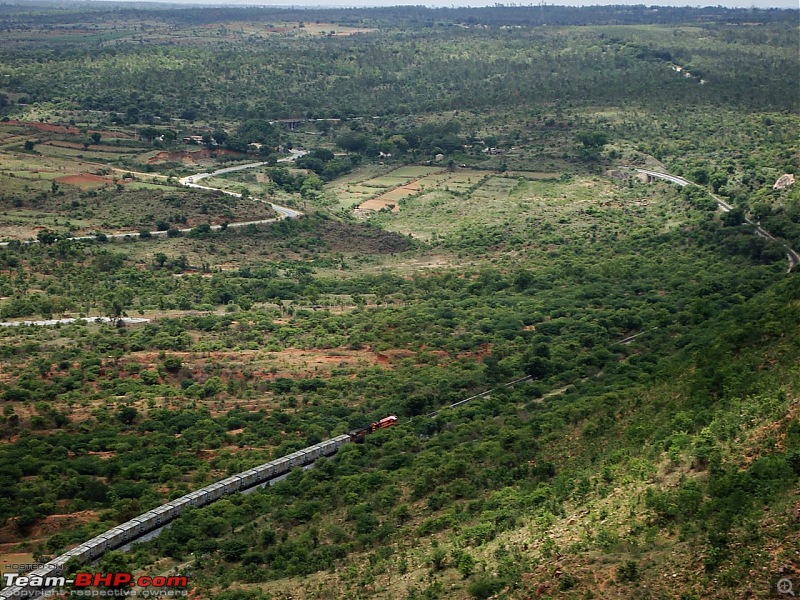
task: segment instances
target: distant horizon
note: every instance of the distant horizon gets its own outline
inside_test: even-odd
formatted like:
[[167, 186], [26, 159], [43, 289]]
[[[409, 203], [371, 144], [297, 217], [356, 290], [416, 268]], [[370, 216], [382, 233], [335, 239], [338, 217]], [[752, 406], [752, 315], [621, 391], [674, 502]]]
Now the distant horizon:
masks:
[[[291, 9], [336, 9], [359, 8], [382, 8], [398, 6], [421, 6], [427, 8], [481, 8], [492, 7], [498, 4], [521, 7], [529, 6], [534, 7], [540, 6], [540, 2], [496, 2], [492, 0], [458, 0], [454, 2], [445, 0], [422, 1], [416, 0], [351, 0], [343, 2], [339, 0], [302, 0], [291, 2], [280, 1], [236, 0], [221, 1], [217, 0], [73, 0], [92, 4], [109, 3], [175, 4], [213, 7], [236, 6], [265, 7]], [[581, 7], [604, 6], [642, 6], [653, 9], [662, 8], [709, 8], [720, 7], [730, 9], [800, 9], [798, 0], [728, 0], [721, 2], [712, 2], [677, 0], [669, 0], [657, 3], [646, 3], [636, 0], [601, 0], [586, 2], [581, 0], [563, 1], [543, 3], [548, 6]], [[5, 4], [16, 4], [12, 1], [0, 0]]]

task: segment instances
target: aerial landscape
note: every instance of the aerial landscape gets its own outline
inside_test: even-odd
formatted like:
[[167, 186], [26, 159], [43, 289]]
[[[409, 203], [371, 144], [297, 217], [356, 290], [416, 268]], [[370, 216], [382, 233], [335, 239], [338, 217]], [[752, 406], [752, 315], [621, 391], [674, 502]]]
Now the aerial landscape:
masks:
[[231, 600], [350, 599], [703, 599], [788, 598], [800, 589], [800, 183], [800, 10], [624, 6], [550, 6], [313, 8], [31, 1], [0, 6], [0, 598], [119, 595]]

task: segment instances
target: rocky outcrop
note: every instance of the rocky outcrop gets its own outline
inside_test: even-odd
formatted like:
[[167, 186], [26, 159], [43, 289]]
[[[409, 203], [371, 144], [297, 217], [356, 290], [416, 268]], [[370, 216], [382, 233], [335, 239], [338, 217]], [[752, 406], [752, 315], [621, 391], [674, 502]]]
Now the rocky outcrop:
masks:
[[795, 182], [795, 176], [792, 174], [785, 174], [779, 177], [773, 186], [773, 190], [783, 190], [789, 188], [793, 186]]

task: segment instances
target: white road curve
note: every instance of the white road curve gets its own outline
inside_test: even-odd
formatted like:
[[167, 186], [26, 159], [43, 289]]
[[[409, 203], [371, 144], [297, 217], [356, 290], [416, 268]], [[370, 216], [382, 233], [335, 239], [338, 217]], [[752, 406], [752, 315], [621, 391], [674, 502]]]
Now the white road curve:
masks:
[[[233, 197], [241, 198], [241, 193], [234, 192], [214, 187], [201, 185], [196, 182], [204, 179], [228, 173], [267, 166], [267, 162], [262, 161], [220, 169], [210, 173], [204, 172], [179, 179], [180, 184], [187, 187], [212, 191], [218, 191]], [[266, 201], [262, 199], [251, 198], [255, 201], [269, 204], [281, 216], [277, 218], [258, 221], [232, 223], [227, 227], [241, 227], [246, 225], [268, 223], [287, 218], [296, 218], [303, 215], [300, 211]], [[308, 153], [307, 151], [292, 149], [288, 157], [281, 158], [276, 162], [283, 163], [293, 162]], [[211, 228], [219, 230], [220, 226], [215, 226]]]
[[[220, 192], [234, 197], [241, 198], [241, 194], [214, 187], [199, 185], [197, 181], [227, 173], [266, 166], [268, 162], [256, 162], [224, 168], [209, 173], [205, 172], [181, 178], [178, 182], [183, 186], [193, 188]], [[299, 218], [303, 213], [291, 208], [275, 204], [259, 198], [252, 198], [253, 201], [268, 204], [278, 213], [279, 217], [266, 219], [242, 222], [228, 223], [226, 227], [233, 228], [272, 223], [285, 219]], [[278, 159], [277, 163], [284, 163], [293, 162], [308, 153], [308, 151], [291, 149], [290, 156]], [[127, 233], [105, 234], [106, 239], [141, 238], [140, 233], [136, 232], [125, 232]], [[97, 235], [85, 235], [81, 236], [69, 237], [70, 240], [97, 240]], [[149, 231], [150, 237], [167, 237], [167, 231]], [[37, 244], [40, 240], [20, 240], [21, 244]], [[0, 242], [0, 247], [8, 247], [12, 242]], [[219, 230], [224, 227], [220, 225], [213, 225], [211, 230]], [[190, 232], [191, 228], [179, 229], [182, 233]]]
[[[753, 222], [745, 217], [747, 223], [754, 226], [756, 234], [767, 239], [780, 243], [786, 252], [789, 263], [788, 273], [792, 271], [800, 265], [800, 254], [786, 244], [778, 240], [758, 224]], [[645, 169], [635, 168], [634, 170], [642, 174], [672, 182], [682, 187], [693, 184], [694, 183], [682, 177]], [[723, 212], [729, 212], [734, 208], [715, 194], [710, 194]]]

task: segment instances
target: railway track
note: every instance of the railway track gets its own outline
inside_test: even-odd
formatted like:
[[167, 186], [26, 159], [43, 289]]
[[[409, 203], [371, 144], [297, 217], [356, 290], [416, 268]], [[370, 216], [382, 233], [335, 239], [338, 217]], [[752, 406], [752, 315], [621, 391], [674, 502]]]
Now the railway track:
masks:
[[[190, 508], [206, 506], [227, 495], [239, 492], [247, 492], [283, 477], [297, 467], [310, 467], [319, 458], [333, 456], [343, 445], [362, 441], [366, 435], [379, 429], [391, 426], [398, 422], [398, 418], [392, 415], [372, 423], [366, 427], [327, 440], [221, 480], [146, 512], [99, 535], [55, 558], [27, 574], [26, 585], [12, 585], [0, 590], [0, 600], [10, 600], [14, 598], [41, 597], [58, 584], [55, 579], [65, 576], [68, 563], [82, 565], [100, 558], [105, 552], [128, 547], [132, 544], [156, 537], [158, 532]], [[509, 388], [532, 379], [529, 375], [509, 382], [498, 388], [479, 393], [423, 416], [430, 418], [437, 416], [442, 410], [455, 409], [473, 400], [487, 397], [497, 389]]]
[[340, 447], [357, 439], [363, 430], [359, 430], [350, 434], [341, 435], [229, 477], [169, 502], [117, 526], [62, 554], [26, 575], [28, 581], [23, 585], [12, 585], [0, 590], [0, 599], [41, 597], [56, 585], [55, 580], [66, 574], [67, 564], [85, 564], [102, 556], [105, 552], [126, 546], [173, 521], [191, 507], [205, 506], [226, 495], [241, 491], [246, 491], [289, 473], [292, 469], [313, 464], [318, 458], [335, 454]]
[[[800, 255], [787, 244], [777, 239], [767, 231], [758, 223], [754, 223], [749, 219], [745, 217], [745, 222], [753, 226], [757, 235], [764, 238], [774, 241], [782, 245], [786, 253], [789, 264], [787, 273], [794, 271], [800, 264]], [[647, 169], [633, 168], [637, 172], [646, 175], [649, 177], [665, 180], [683, 187], [689, 185], [696, 185], [685, 178]], [[723, 212], [730, 212], [734, 207], [723, 200], [718, 196], [714, 194], [710, 194]]]

